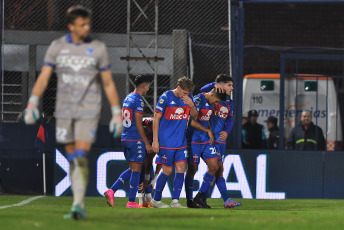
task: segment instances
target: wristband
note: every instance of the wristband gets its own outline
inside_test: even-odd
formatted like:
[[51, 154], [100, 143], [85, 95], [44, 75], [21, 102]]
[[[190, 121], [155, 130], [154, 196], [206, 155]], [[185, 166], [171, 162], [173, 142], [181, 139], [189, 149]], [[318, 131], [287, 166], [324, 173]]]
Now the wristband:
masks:
[[150, 177], [150, 174], [145, 174], [144, 179], [148, 181], [149, 181]]
[[29, 103], [33, 103], [36, 107], [38, 107], [39, 101], [39, 97], [34, 95], [31, 95], [28, 101]]
[[111, 110], [113, 116], [118, 115], [122, 114], [121, 113], [121, 107], [119, 106], [113, 106], [112, 105]]

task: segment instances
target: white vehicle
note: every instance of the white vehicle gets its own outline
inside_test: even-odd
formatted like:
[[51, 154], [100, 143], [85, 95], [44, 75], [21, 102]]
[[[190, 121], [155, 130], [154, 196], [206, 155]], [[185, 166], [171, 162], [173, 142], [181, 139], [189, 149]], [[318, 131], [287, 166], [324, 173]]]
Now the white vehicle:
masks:
[[[341, 150], [342, 138], [341, 119], [338, 105], [337, 96], [334, 83], [332, 78], [319, 75], [299, 74], [297, 78], [295, 74], [292, 78], [289, 76], [285, 78], [285, 90], [284, 126], [284, 138], [286, 141], [291, 130], [300, 120], [300, 115], [303, 110], [310, 110], [312, 113], [312, 122], [322, 128], [324, 136], [327, 141], [327, 151]], [[244, 77], [243, 86], [243, 116], [247, 116], [249, 110], [257, 110], [258, 114], [258, 123], [265, 125], [264, 121], [270, 116], [276, 116], [279, 120], [280, 112], [279, 108], [280, 92], [280, 74], [251, 74]], [[268, 131], [266, 128], [266, 134], [268, 138]]]

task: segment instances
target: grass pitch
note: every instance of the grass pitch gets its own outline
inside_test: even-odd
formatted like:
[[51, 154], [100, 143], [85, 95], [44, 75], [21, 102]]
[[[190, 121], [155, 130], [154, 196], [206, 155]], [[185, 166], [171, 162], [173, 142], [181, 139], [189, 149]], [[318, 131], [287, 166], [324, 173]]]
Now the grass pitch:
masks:
[[[213, 209], [125, 209], [127, 198], [115, 198], [115, 208], [108, 207], [103, 197], [86, 197], [87, 213], [87, 219], [78, 221], [70, 220], [64, 220], [63, 215], [69, 212], [72, 201], [72, 197], [44, 197], [33, 201], [23, 206], [12, 207], [1, 209], [2, 206], [17, 204], [31, 197], [27, 196], [0, 195], [0, 230], [9, 230], [36, 229], [62, 230], [73, 229], [95, 229], [99, 230], [108, 229], [129, 230], [138, 229], [156, 229], [160, 230], [175, 229], [195, 229], [199, 230], [204, 229], [210, 230], [227, 229], [252, 229], [256, 230], [281, 229], [296, 229], [300, 230], [307, 229], [320, 229], [325, 230], [340, 229], [344, 229], [344, 200], [248, 200], [236, 199], [243, 202], [243, 206], [233, 209], [227, 210], [222, 208], [223, 203], [221, 199], [208, 199], [208, 203]], [[170, 199], [163, 199], [166, 203], [170, 203]], [[185, 205], [185, 199], [181, 199], [181, 203]]]

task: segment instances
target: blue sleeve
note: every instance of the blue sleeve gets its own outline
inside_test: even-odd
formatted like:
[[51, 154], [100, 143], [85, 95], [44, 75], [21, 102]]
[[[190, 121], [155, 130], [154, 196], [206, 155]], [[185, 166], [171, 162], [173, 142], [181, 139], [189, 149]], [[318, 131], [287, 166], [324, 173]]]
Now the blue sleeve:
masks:
[[200, 90], [201, 93], [205, 92], [209, 92], [216, 86], [214, 85], [218, 82], [214, 82], [210, 83], [202, 87]]
[[195, 96], [194, 95], [193, 101], [196, 108], [197, 112], [199, 112], [202, 106], [201, 100], [202, 101], [200, 96], [199, 94]]
[[166, 93], [162, 94], [164, 95], [161, 95], [155, 108], [155, 112], [157, 112], [161, 114], [163, 114], [165, 111], [166, 106], [168, 99]]
[[232, 116], [228, 116], [226, 123], [225, 130], [227, 133], [229, 135], [232, 129], [233, 125], [233, 118]]

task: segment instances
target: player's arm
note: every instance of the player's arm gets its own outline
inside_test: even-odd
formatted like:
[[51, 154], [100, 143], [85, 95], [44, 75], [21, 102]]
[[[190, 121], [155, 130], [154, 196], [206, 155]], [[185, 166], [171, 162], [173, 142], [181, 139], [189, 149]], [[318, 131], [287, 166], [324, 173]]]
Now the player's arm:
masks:
[[43, 94], [47, 87], [51, 76], [53, 71], [53, 67], [49, 65], [44, 65], [40, 74], [36, 82], [35, 83], [25, 111], [24, 119], [26, 124], [33, 124], [38, 120], [39, 116], [38, 106], [39, 104], [39, 99]]
[[154, 116], [153, 125], [153, 142], [152, 144], [153, 150], [156, 154], [157, 153], [159, 152], [159, 148], [160, 148], [158, 136], [159, 127], [160, 119], [162, 118], [162, 114], [158, 113], [160, 112], [155, 112]]
[[103, 84], [104, 90], [111, 107], [112, 117], [109, 128], [114, 137], [118, 137], [121, 133], [123, 129], [121, 114], [121, 108], [119, 104], [119, 99], [117, 90], [114, 82], [112, 78], [112, 73], [110, 69], [103, 71], [100, 73]]
[[229, 116], [227, 117], [226, 124], [223, 131], [220, 132], [220, 140], [222, 141], [226, 140], [232, 129], [233, 125], [233, 117], [229, 115]]
[[200, 91], [202, 93], [206, 92], [210, 92], [214, 87], [220, 91], [221, 93], [225, 93], [225, 90], [222, 84], [215, 82], [211, 82], [213, 83], [210, 83], [202, 87]]
[[183, 96], [182, 101], [183, 99], [183, 102], [189, 106], [190, 110], [190, 117], [193, 119], [191, 120], [196, 120], [198, 115], [198, 113], [196, 109], [195, 105], [191, 97], [189, 96]]
[[214, 136], [211, 129], [209, 128], [207, 128], [201, 125], [196, 121], [192, 119], [190, 121], [190, 125], [194, 128], [202, 131], [207, 132], [210, 138], [210, 144], [213, 144], [215, 140]]
[[138, 131], [138, 132], [142, 139], [145, 144], [147, 152], [147, 154], [151, 154], [153, 153], [151, 144], [150, 144], [146, 135], [144, 131], [144, 129], [142, 123], [143, 118], [143, 114], [139, 112], [135, 112], [135, 121], [136, 127]]

